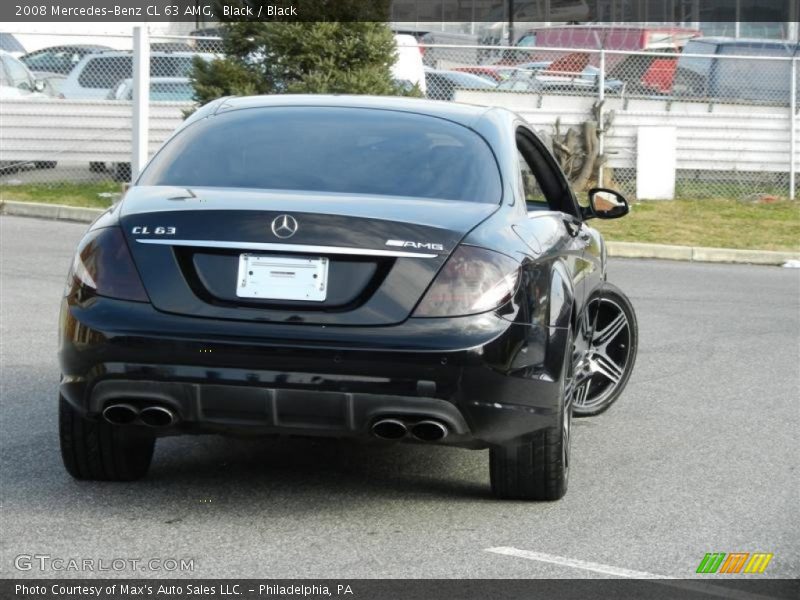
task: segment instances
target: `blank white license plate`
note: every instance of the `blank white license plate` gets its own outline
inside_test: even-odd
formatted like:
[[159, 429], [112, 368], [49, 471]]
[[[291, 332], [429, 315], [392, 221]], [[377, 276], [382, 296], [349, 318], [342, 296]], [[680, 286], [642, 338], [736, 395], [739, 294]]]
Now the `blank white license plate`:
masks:
[[293, 300], [322, 302], [326, 299], [329, 261], [323, 257], [314, 258], [300, 257], [279, 257], [267, 255], [241, 254], [239, 260], [237, 286], [236, 293], [238, 297], [277, 300]]

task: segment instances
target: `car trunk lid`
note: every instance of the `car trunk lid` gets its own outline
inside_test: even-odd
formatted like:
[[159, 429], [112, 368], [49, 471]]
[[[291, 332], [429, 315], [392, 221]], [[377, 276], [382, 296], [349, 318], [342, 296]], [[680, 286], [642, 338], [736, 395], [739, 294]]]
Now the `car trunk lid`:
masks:
[[[130, 189], [121, 207], [121, 223], [150, 299], [156, 308], [166, 312], [211, 318], [312, 324], [381, 325], [396, 323], [407, 318], [448, 256], [467, 232], [494, 212], [498, 204], [333, 193], [154, 186], [137, 186]], [[281, 290], [296, 289], [303, 281], [326, 284], [312, 299], [303, 299]], [[259, 270], [254, 273], [249, 261], [254, 260]], [[262, 290], [274, 297], [259, 297]]]

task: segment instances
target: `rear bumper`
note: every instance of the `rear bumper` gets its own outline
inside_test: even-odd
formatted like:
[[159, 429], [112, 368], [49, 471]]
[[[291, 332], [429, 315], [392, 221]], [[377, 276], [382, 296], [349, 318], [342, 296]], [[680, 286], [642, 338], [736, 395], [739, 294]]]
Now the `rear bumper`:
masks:
[[109, 403], [125, 402], [140, 406], [158, 404], [171, 408], [178, 416], [178, 424], [157, 432], [164, 434], [215, 432], [238, 434], [289, 434], [368, 438], [371, 424], [379, 417], [434, 418], [448, 425], [449, 435], [440, 443], [474, 447], [503, 443], [559, 423], [560, 393], [558, 383], [567, 331], [542, 325], [517, 323], [493, 314], [447, 319], [411, 319], [394, 327], [323, 327], [213, 320], [165, 314], [148, 305], [94, 297], [82, 305], [65, 300], [62, 306], [59, 357], [63, 374], [61, 393], [76, 409], [95, 419]]

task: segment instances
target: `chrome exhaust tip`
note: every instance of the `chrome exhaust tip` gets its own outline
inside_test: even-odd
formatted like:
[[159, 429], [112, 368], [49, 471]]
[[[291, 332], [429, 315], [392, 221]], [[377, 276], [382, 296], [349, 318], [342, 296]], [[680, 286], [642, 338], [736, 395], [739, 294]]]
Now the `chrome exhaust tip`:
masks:
[[412, 435], [416, 438], [422, 441], [431, 442], [438, 441], [445, 438], [448, 434], [448, 430], [446, 426], [438, 421], [430, 420], [423, 420], [413, 425], [410, 430]]
[[372, 434], [379, 438], [387, 440], [398, 440], [404, 437], [407, 433], [407, 427], [402, 421], [395, 419], [379, 419], [372, 425], [371, 430]]
[[152, 427], [166, 427], [175, 424], [177, 421], [177, 415], [171, 410], [161, 406], [150, 406], [143, 408], [139, 414], [139, 418], [143, 424]]
[[134, 423], [138, 416], [138, 411], [134, 406], [122, 403], [110, 405], [103, 410], [102, 414], [106, 421], [115, 425], [126, 425]]

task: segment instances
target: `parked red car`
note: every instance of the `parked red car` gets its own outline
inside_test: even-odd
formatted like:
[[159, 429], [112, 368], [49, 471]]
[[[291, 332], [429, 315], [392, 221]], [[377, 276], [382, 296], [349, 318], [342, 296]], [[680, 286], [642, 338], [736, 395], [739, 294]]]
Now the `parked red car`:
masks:
[[600, 53], [592, 50], [602, 49], [614, 51], [649, 52], [659, 52], [670, 53], [662, 56], [616, 53], [606, 53], [607, 76], [625, 82], [629, 92], [658, 93], [669, 93], [672, 87], [677, 61], [676, 55], [692, 39], [701, 35], [700, 31], [691, 28], [648, 26], [583, 25], [579, 26], [546, 27], [529, 30], [518, 39], [515, 49], [506, 50], [495, 64], [509, 66], [532, 62], [557, 59], [563, 54], [556, 49], [589, 49], [589, 64], [598, 67], [600, 60]]

